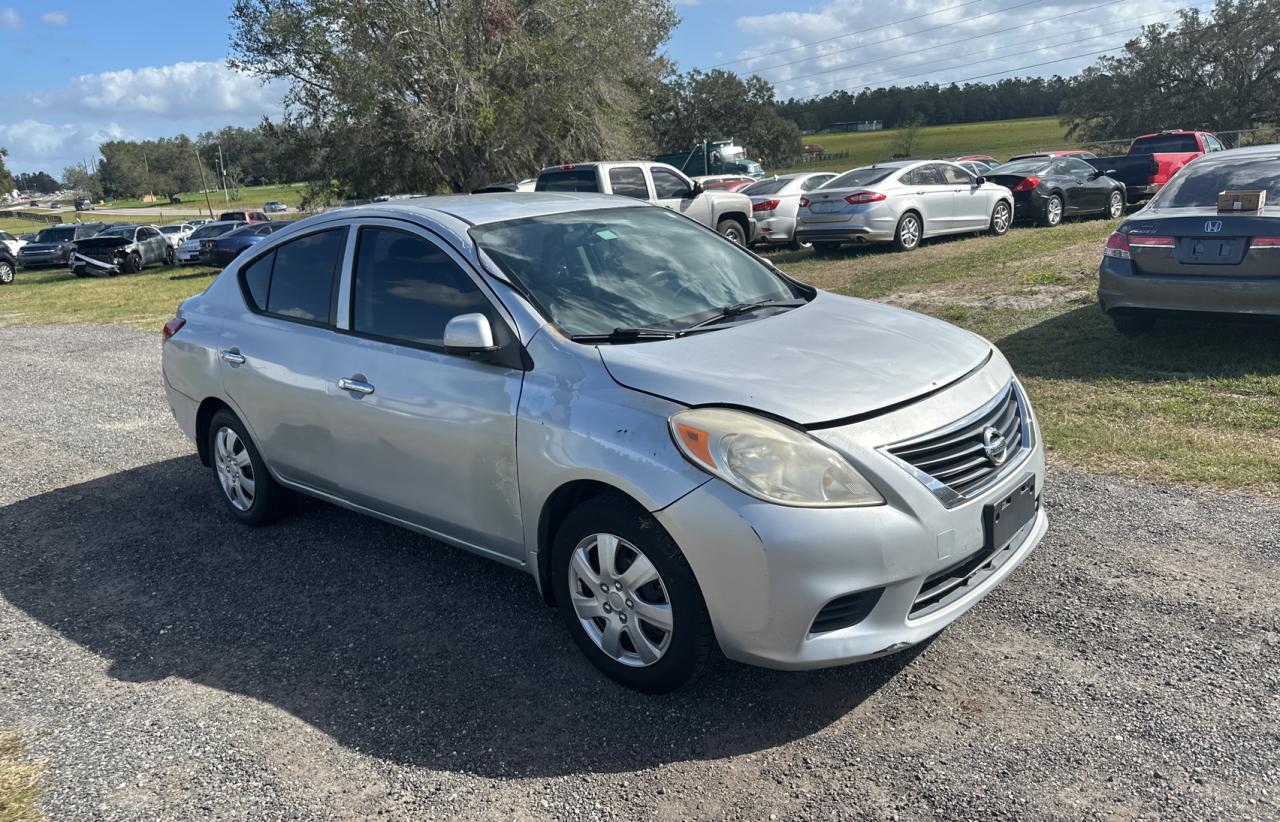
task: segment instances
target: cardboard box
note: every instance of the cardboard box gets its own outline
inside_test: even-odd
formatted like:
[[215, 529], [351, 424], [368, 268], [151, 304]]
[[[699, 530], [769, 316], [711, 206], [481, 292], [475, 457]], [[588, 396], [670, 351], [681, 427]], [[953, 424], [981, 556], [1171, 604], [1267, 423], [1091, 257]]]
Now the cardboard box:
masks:
[[1265, 206], [1266, 190], [1227, 190], [1220, 192], [1218, 199], [1218, 211], [1223, 212], [1250, 211], [1259, 211]]

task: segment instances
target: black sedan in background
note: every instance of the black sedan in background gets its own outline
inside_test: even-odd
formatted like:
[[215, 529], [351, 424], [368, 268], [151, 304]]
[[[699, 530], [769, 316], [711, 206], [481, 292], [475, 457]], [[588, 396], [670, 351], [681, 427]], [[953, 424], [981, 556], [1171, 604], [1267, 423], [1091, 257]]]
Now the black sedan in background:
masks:
[[219, 236], [201, 241], [200, 251], [202, 259], [216, 266], [225, 267], [243, 251], [273, 233], [291, 224], [280, 220], [280, 222], [250, 223]]
[[1044, 226], [1057, 226], [1064, 217], [1085, 214], [1103, 214], [1115, 220], [1123, 214], [1126, 198], [1124, 185], [1079, 159], [1071, 157], [1036, 157], [1008, 162], [989, 171], [984, 175], [986, 180], [1009, 188], [1013, 193], [1015, 204], [1015, 219], [1031, 219]]

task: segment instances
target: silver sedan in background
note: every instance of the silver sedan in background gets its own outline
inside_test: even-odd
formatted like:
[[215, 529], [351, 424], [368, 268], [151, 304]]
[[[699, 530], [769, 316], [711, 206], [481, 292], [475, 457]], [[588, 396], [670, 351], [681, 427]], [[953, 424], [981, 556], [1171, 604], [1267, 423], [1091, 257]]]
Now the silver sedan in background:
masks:
[[955, 163], [940, 161], [901, 161], [861, 167], [845, 173], [800, 200], [796, 228], [797, 241], [813, 243], [816, 251], [829, 251], [847, 242], [887, 242], [904, 251], [914, 250], [924, 238], [951, 234], [986, 231], [999, 236], [1009, 231], [1013, 213], [1013, 196], [1008, 188], [984, 181]]
[[800, 243], [794, 239], [795, 223], [801, 197], [835, 178], [837, 174], [830, 172], [808, 172], [783, 175], [767, 178], [754, 183], [741, 191], [752, 200], [753, 215], [756, 221], [756, 234], [751, 243], [768, 246], [787, 245], [796, 249], [808, 247], [808, 243]]

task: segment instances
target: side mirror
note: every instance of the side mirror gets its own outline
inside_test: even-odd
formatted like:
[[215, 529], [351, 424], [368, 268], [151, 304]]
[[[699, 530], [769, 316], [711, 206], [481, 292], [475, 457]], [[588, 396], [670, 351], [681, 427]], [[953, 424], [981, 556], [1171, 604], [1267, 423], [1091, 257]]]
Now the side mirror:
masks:
[[701, 182], [694, 181], [689, 192], [689, 197], [692, 198], [701, 195], [705, 190]]
[[1101, 173], [1109, 176], [1113, 176], [1118, 173], [1116, 169], [1109, 169]]
[[472, 354], [496, 350], [492, 328], [487, 317], [480, 313], [471, 313], [456, 316], [449, 320], [444, 331], [443, 345], [449, 353]]
[[975, 182], [975, 186], [979, 187], [983, 186], [986, 182], [986, 177], [981, 175], [976, 177]]

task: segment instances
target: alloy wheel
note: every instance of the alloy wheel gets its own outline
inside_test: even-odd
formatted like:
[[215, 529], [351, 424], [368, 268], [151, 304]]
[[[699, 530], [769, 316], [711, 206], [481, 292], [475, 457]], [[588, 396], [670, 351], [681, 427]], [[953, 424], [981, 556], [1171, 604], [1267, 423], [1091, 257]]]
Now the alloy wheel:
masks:
[[994, 229], [997, 234], [1003, 234], [1008, 230], [1010, 222], [1010, 214], [1008, 206], [1004, 202], [997, 204], [992, 220]]
[[219, 429], [215, 437], [215, 451], [214, 460], [219, 482], [231, 505], [238, 511], [248, 511], [253, 505], [256, 485], [252, 461], [244, 443], [232, 428], [225, 426]]
[[1055, 196], [1050, 198], [1046, 206], [1046, 215], [1049, 225], [1056, 225], [1060, 222], [1062, 214], [1062, 203], [1060, 199]]
[[909, 215], [903, 219], [900, 230], [901, 236], [901, 240], [903, 247], [910, 249], [915, 247], [918, 243], [920, 238], [920, 228], [919, 221], [913, 216]]
[[573, 550], [569, 564], [569, 592], [574, 611], [587, 635], [610, 659], [632, 667], [646, 667], [659, 661], [670, 647], [674, 624], [671, 602], [661, 576], [649, 558], [633, 544], [613, 534], [597, 533], [582, 539]]
[[728, 228], [723, 232], [723, 236], [727, 239], [736, 244], [741, 245], [745, 244], [741, 229], [736, 226]]
[[1109, 204], [1109, 214], [1112, 219], [1120, 217], [1123, 212], [1123, 198], [1120, 192], [1113, 192], [1110, 197]]
[[6, 262], [0, 262], [0, 284], [8, 284], [13, 282], [15, 275], [13, 266]]

